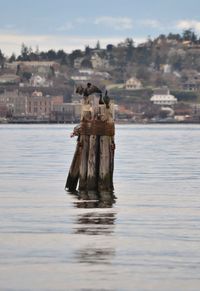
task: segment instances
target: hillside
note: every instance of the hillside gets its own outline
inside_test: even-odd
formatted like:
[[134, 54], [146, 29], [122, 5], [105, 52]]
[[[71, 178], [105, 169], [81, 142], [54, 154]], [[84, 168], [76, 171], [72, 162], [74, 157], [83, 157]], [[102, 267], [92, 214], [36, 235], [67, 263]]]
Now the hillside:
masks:
[[[34, 51], [23, 43], [21, 49], [21, 54], [17, 56], [13, 55], [6, 59], [0, 49], [0, 86], [13, 85], [12, 82], [6, 84], [3, 77], [7, 74], [15, 74], [21, 79], [16, 85], [22, 84], [22, 87], [33, 86], [36, 78], [40, 78], [40, 82], [39, 87], [67, 88], [67, 91], [72, 93], [76, 84], [90, 81], [103, 88], [107, 87], [111, 88], [111, 95], [115, 95], [117, 100], [121, 98], [136, 100], [141, 97], [145, 99], [150, 96], [152, 88], [166, 86], [177, 95], [180, 100], [199, 100], [200, 82], [200, 40], [193, 30], [186, 30], [181, 34], [177, 34], [161, 35], [154, 39], [149, 39], [145, 42], [137, 46], [134, 43], [134, 39], [128, 38], [118, 45], [108, 44], [105, 49], [101, 48], [99, 41], [94, 49], [86, 46], [84, 51], [79, 50], [75, 50], [68, 54], [61, 50], [55, 51], [51, 49], [46, 52]], [[125, 92], [125, 82], [132, 77], [136, 78], [141, 84], [142, 90], [137, 92]], [[186, 92], [196, 92], [189, 94]]]

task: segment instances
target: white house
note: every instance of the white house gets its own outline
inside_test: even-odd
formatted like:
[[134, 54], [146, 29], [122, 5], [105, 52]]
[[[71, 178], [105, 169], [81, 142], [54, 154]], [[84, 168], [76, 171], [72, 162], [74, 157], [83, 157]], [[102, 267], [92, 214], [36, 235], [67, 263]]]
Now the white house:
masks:
[[142, 84], [137, 78], [131, 77], [133, 78], [128, 79], [125, 84], [125, 89], [130, 90], [140, 89], [142, 88]]
[[173, 105], [177, 103], [177, 98], [169, 93], [169, 90], [166, 90], [166, 92], [162, 91], [164, 92], [162, 93], [161, 89], [159, 93], [158, 89], [150, 99], [150, 102], [151, 100], [154, 104], [163, 105]]

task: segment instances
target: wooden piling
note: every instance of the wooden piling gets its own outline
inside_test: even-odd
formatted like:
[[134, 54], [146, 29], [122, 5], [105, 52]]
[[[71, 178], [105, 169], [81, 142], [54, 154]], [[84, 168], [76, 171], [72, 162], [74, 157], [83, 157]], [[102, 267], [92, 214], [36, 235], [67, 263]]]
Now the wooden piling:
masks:
[[72, 192], [76, 190], [78, 181], [79, 179], [80, 164], [81, 160], [81, 152], [82, 146], [80, 142], [81, 141], [77, 141], [76, 149], [74, 155], [70, 168], [66, 183], [65, 188], [66, 188], [70, 191], [72, 191]]
[[88, 164], [89, 146], [89, 136], [87, 135], [81, 135], [80, 142], [81, 140], [82, 148], [81, 159], [80, 163], [79, 176], [79, 191], [86, 191], [87, 189], [87, 174]]
[[[114, 131], [113, 108], [104, 104], [100, 105], [98, 104], [94, 106], [95, 101], [93, 104], [87, 104], [82, 106], [81, 120], [79, 134], [78, 132], [79, 137], [76, 149], [65, 187], [70, 190], [75, 189], [79, 180], [79, 186], [78, 188], [80, 192], [88, 194], [88, 197], [96, 197], [102, 193], [110, 193], [114, 190], [113, 183], [114, 155]], [[101, 194], [103, 198], [105, 195]]]
[[111, 163], [110, 158], [111, 160], [110, 151], [110, 145], [111, 147], [110, 141], [110, 137], [108, 136], [100, 136], [100, 158], [99, 171], [98, 188], [100, 192], [103, 191], [109, 191], [113, 190], [111, 188], [112, 181], [111, 183], [112, 176], [111, 178], [111, 172], [110, 167]]
[[99, 160], [98, 162], [99, 148], [98, 146], [99, 142], [99, 137], [95, 135], [91, 135], [89, 141], [89, 147], [88, 164], [87, 183], [87, 190], [90, 191], [98, 191], [98, 170]]

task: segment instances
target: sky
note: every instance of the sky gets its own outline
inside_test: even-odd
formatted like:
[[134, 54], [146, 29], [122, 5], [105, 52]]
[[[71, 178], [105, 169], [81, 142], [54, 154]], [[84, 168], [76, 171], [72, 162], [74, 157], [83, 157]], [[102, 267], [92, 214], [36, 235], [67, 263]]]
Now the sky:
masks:
[[40, 51], [46, 51], [50, 49], [58, 50], [62, 49], [69, 53], [75, 49], [84, 49], [87, 45], [94, 47], [99, 39], [102, 48], [109, 44], [117, 44], [123, 41], [128, 37], [133, 39], [136, 45], [145, 41], [150, 37], [153, 38], [170, 32], [177, 33], [181, 33], [186, 29], [192, 28], [200, 37], [200, 0], [194, 0], [115, 0], [31, 0], [0, 0], [0, 7], [1, 11], [0, 22], [0, 48], [4, 55], [8, 56], [15, 52], [17, 56], [20, 52], [22, 43], [32, 47], [33, 51], [39, 48]]

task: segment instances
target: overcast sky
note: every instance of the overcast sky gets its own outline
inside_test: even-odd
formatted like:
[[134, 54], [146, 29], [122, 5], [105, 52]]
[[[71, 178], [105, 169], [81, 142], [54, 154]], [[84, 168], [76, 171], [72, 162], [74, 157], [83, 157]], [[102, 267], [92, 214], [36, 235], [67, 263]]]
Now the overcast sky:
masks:
[[34, 51], [38, 45], [40, 50], [59, 49], [64, 49], [67, 53], [77, 48], [84, 49], [86, 45], [94, 47], [98, 40], [103, 48], [109, 43], [116, 44], [130, 36], [136, 43], [140, 43], [144, 41], [149, 37], [153, 38], [162, 33], [177, 32], [181, 33], [184, 29], [193, 28], [200, 37], [200, 0], [194, 0], [110, 0], [26, 0], [0, 0], [0, 7], [1, 11], [0, 22], [0, 48], [5, 55], [9, 55], [13, 52], [19, 54], [22, 42], [32, 47]]

